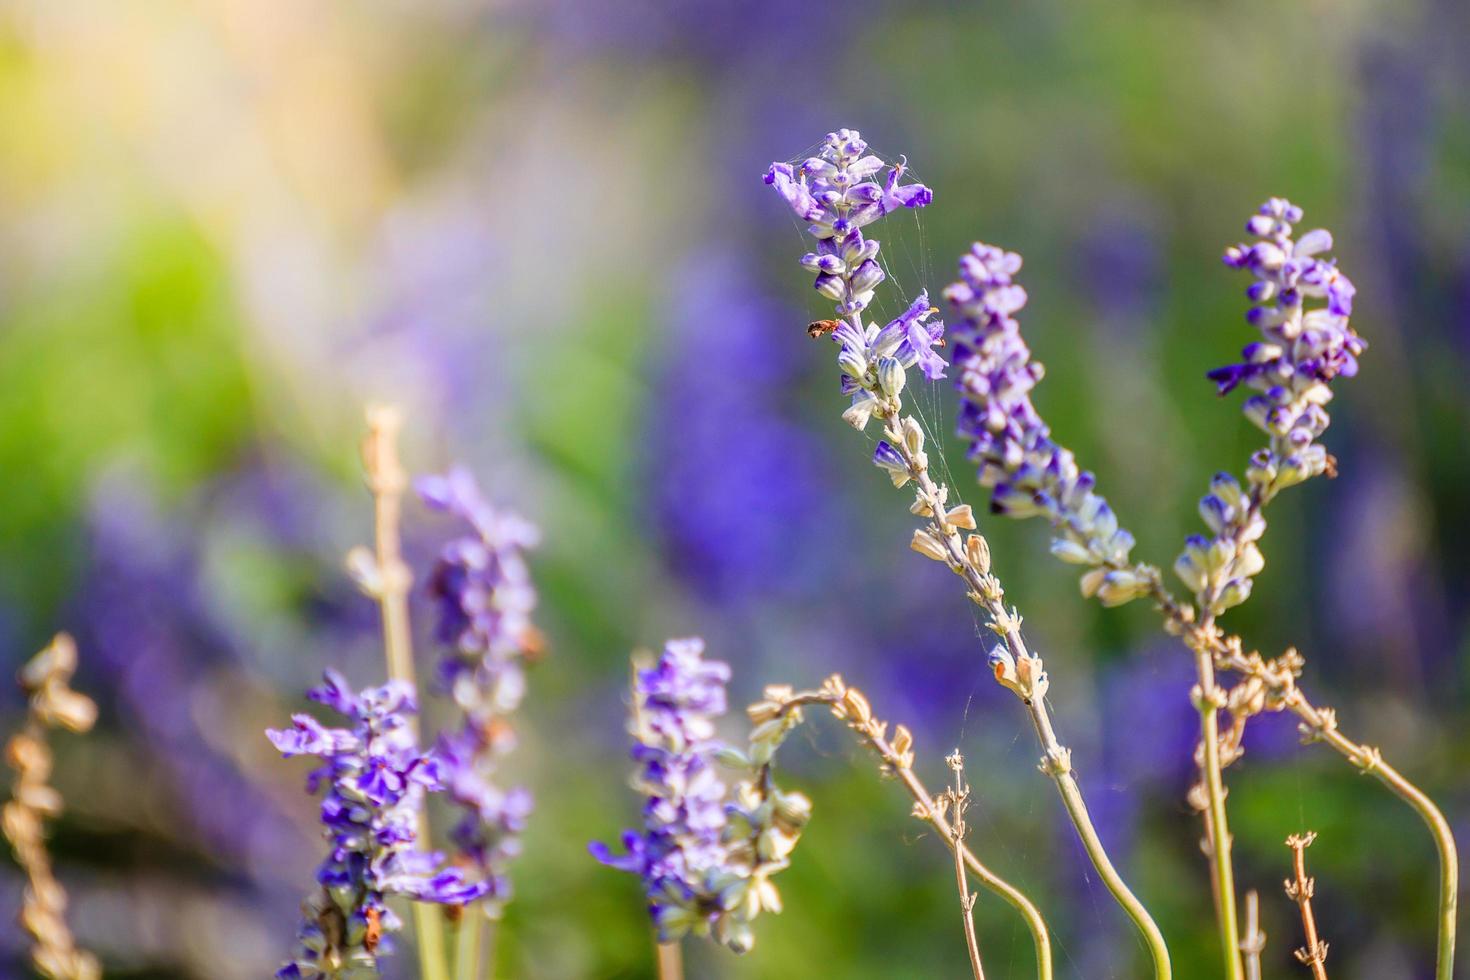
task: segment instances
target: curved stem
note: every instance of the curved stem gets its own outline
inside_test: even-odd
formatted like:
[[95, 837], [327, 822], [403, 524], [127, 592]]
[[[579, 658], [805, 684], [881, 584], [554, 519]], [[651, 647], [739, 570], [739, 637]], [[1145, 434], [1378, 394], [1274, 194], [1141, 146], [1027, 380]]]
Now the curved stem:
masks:
[[1435, 980], [1452, 980], [1456, 945], [1459, 878], [1458, 852], [1450, 825], [1436, 804], [1421, 790], [1384, 759], [1379, 749], [1352, 741], [1339, 731], [1334, 710], [1314, 705], [1295, 683], [1304, 663], [1294, 649], [1276, 661], [1268, 662], [1257, 653], [1245, 654], [1239, 636], [1225, 636], [1216, 628], [1197, 628], [1192, 621], [1192, 608], [1178, 602], [1155, 576], [1151, 584], [1151, 594], [1166, 619], [1166, 629], [1175, 634], [1195, 633], [1194, 643], [1210, 651], [1216, 666], [1258, 683], [1269, 693], [1271, 710], [1290, 710], [1302, 720], [1302, 731], [1316, 741], [1324, 742], [1362, 771], [1373, 776], [1419, 814], [1435, 843], [1440, 868]]
[[1052, 777], [1082, 844], [1099, 875], [1114, 898], [1138, 929], [1151, 955], [1156, 980], [1169, 980], [1171, 973], [1170, 955], [1162, 933], [1142, 902], [1134, 895], [1113, 865], [1091, 821], [1080, 788], [1070, 768], [1070, 751], [1060, 745], [1051, 729], [1050, 720], [1042, 700], [1036, 699], [1027, 703], [1033, 722], [1046, 753], [1041, 768]]
[[[898, 752], [881, 732], [872, 727], [861, 730], [850, 726], [865, 740], [907, 791], [916, 804], [915, 815], [931, 825], [948, 847], [962, 855], [965, 866], [982, 886], [993, 892], [1013, 907], [1022, 917], [1032, 935], [1037, 965], [1038, 980], [1053, 980], [1053, 956], [1049, 931], [1044, 919], [1038, 909], [1024, 893], [987, 867], [957, 836], [938, 804], [912, 770], [908, 759]], [[838, 702], [834, 696], [819, 692], [801, 692], [792, 696], [782, 707], [783, 712], [809, 704], [820, 704], [831, 707]]]
[[[1452, 980], [1456, 940], [1459, 869], [1457, 850], [1450, 825], [1436, 804], [1422, 791], [1385, 760], [1378, 749], [1352, 742], [1335, 729], [1335, 721], [1317, 735], [1364, 772], [1373, 776], [1418, 813], [1434, 839], [1440, 864], [1436, 980]], [[1300, 696], [1299, 703], [1292, 705], [1294, 711], [1306, 721], [1312, 713], [1321, 717], [1326, 709], [1315, 709]]]
[[1013, 689], [1026, 705], [1043, 752], [1041, 770], [1053, 779], [1065, 808], [1088, 855], [1108, 890], [1137, 928], [1151, 956], [1156, 980], [1168, 980], [1172, 975], [1169, 951], [1157, 924], [1114, 867], [1093, 826], [1079, 786], [1071, 771], [1070, 751], [1061, 745], [1055, 734], [1045, 702], [1045, 678], [1040, 659], [1029, 652], [1020, 633], [1019, 617], [1006, 610], [999, 582], [988, 571], [977, 567], [946, 511], [947, 491], [934, 484], [922, 453], [907, 443], [895, 410], [886, 414], [889, 434], [919, 489], [919, 495], [934, 519], [928, 532], [941, 546], [948, 566], [968, 582], [971, 599], [988, 611], [992, 629], [1003, 637], [1012, 660], [1026, 668], [1029, 678]]

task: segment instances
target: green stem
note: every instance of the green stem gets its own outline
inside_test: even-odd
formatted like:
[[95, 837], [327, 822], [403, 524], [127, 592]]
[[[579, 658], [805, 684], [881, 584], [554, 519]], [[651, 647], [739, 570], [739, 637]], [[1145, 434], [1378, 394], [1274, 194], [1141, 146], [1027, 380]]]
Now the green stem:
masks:
[[1215, 682], [1212, 656], [1206, 649], [1195, 653], [1199, 687], [1197, 704], [1201, 720], [1201, 775], [1205, 790], [1207, 805], [1205, 816], [1207, 827], [1208, 853], [1216, 899], [1217, 921], [1225, 968], [1225, 976], [1232, 980], [1244, 980], [1244, 968], [1239, 943], [1231, 838], [1228, 827], [1219, 751], [1218, 710], [1221, 694]]
[[[1037, 963], [1038, 980], [1053, 980], [1053, 957], [1048, 927], [1040, 912], [1024, 893], [992, 871], [974, 855], [956, 833], [933, 798], [912, 770], [909, 760], [900, 755], [878, 728], [869, 727], [860, 729], [849, 723], [849, 727], [867, 741], [877, 755], [904, 786], [917, 805], [916, 814], [936, 829], [942, 841], [963, 860], [965, 866], [983, 886], [994, 892], [1021, 914], [1032, 934]], [[788, 711], [810, 704], [819, 704], [832, 708], [837, 703], [833, 696], [823, 692], [799, 692], [787, 699], [781, 710]]]
[[1372, 775], [1413, 808], [1425, 823], [1434, 839], [1439, 858], [1440, 876], [1436, 980], [1452, 980], [1457, 926], [1457, 907], [1459, 871], [1457, 850], [1450, 826], [1443, 814], [1431, 799], [1382, 758], [1377, 750], [1352, 742], [1332, 727], [1320, 732], [1322, 739], [1366, 772]]
[[[1303, 732], [1330, 746], [1363, 772], [1373, 776], [1418, 813], [1434, 839], [1440, 867], [1439, 886], [1436, 980], [1452, 980], [1456, 941], [1459, 870], [1457, 849], [1449, 823], [1434, 802], [1421, 790], [1384, 759], [1378, 749], [1350, 740], [1338, 730], [1335, 712], [1328, 708], [1315, 706], [1295, 684], [1301, 661], [1294, 651], [1289, 651], [1298, 663], [1296, 667], [1264, 662], [1258, 655], [1245, 656], [1237, 643], [1227, 642], [1217, 634], [1207, 637], [1211, 651], [1222, 668], [1259, 680], [1271, 694], [1301, 719]], [[1165, 607], [1171, 618], [1176, 618], [1172, 611]]]
[[963, 857], [964, 863], [982, 885], [998, 895], [1020, 913], [1032, 934], [1039, 980], [1053, 980], [1053, 959], [1049, 931], [1040, 912], [1024, 893], [992, 871], [974, 855], [964, 843], [957, 839], [955, 832], [923, 785], [908, 767], [896, 765], [898, 758], [885, 739], [868, 737], [879, 754], [890, 766], [921, 809], [923, 818], [935, 828], [943, 841]]
[[1070, 750], [1060, 745], [1054, 733], [1043, 698], [1035, 698], [1026, 702], [1044, 752], [1041, 767], [1055, 782], [1064, 806], [1089, 857], [1108, 890], [1135, 925], [1149, 950], [1156, 980], [1170, 980], [1172, 973], [1169, 950], [1161, 932], [1144, 905], [1131, 891], [1112, 863], [1092, 823], [1079, 786], [1070, 766]]
[[471, 907], [466, 909], [457, 927], [455, 966], [455, 980], [480, 980], [481, 968], [481, 956], [480, 947], [483, 919], [477, 908]]

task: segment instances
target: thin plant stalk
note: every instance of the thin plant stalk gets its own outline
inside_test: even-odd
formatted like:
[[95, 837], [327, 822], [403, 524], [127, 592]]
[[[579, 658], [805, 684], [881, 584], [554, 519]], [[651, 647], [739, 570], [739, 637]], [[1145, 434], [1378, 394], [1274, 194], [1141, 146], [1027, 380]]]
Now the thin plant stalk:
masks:
[[1244, 980], [1244, 968], [1239, 946], [1231, 835], [1228, 826], [1219, 745], [1218, 712], [1223, 705], [1224, 696], [1215, 681], [1213, 659], [1206, 650], [1196, 653], [1196, 666], [1199, 682], [1195, 698], [1201, 721], [1201, 778], [1204, 790], [1207, 849], [1216, 900], [1217, 922], [1227, 977], [1231, 980]]
[[460, 920], [457, 926], [455, 964], [455, 980], [479, 980], [482, 972], [481, 955], [481, 940], [484, 917], [471, 907]]
[[1138, 929], [1151, 955], [1156, 980], [1168, 980], [1172, 975], [1169, 952], [1161, 932], [1142, 902], [1134, 895], [1115, 868], [1092, 823], [1079, 785], [1071, 771], [1071, 753], [1057, 738], [1045, 700], [1046, 681], [1040, 658], [1033, 655], [1026, 647], [1020, 632], [1020, 618], [1005, 607], [999, 581], [989, 573], [988, 547], [978, 533], [969, 538], [982, 544], [986, 569], [978, 566], [950, 517], [958, 507], [946, 510], [948, 491], [934, 483], [922, 452], [910, 443], [905, 426], [897, 421], [899, 414], [895, 397], [894, 407], [881, 413], [887, 424], [885, 432], [904, 461], [929, 514], [933, 517], [928, 537], [942, 549], [938, 557], [969, 584], [971, 599], [987, 611], [991, 629], [1001, 636], [1016, 667], [1027, 674], [1011, 687], [1026, 707], [1044, 755], [1039, 768], [1054, 781], [1063, 804], [1092, 863], [1111, 894]]
[[1285, 844], [1293, 850], [1293, 877], [1285, 882], [1285, 890], [1288, 897], [1298, 904], [1303, 924], [1306, 945], [1295, 953], [1297, 959], [1311, 969], [1314, 980], [1329, 980], [1325, 964], [1329, 945], [1320, 939], [1311, 902], [1314, 892], [1315, 881], [1305, 873], [1305, 851], [1317, 837], [1315, 833], [1289, 836]]
[[946, 760], [954, 772], [954, 786], [949, 793], [954, 815], [953, 828], [956, 881], [960, 899], [962, 921], [967, 950], [974, 980], [984, 980], [984, 971], [973, 919], [973, 910], [977, 897], [970, 894], [963, 855], [963, 845], [967, 829], [964, 812], [968, 802], [969, 790], [963, 784], [963, 759], [957, 750]]
[[[397, 438], [402, 422], [396, 409], [375, 406], [367, 411], [368, 431], [361, 448], [367, 484], [374, 501], [376, 596], [380, 604], [385, 655], [389, 678], [406, 682], [416, 691], [408, 602], [413, 575], [401, 556], [400, 525], [402, 498], [408, 480], [399, 460]], [[412, 902], [412, 913], [415, 926], [421, 980], [449, 980], [441, 915], [426, 903]], [[426, 810], [420, 809], [418, 836], [422, 848], [430, 850], [430, 828]], [[410, 721], [417, 736], [417, 721]]]
[[[961, 852], [965, 866], [979, 883], [1008, 903], [1021, 915], [1032, 935], [1037, 965], [1038, 980], [1053, 980], [1054, 973], [1052, 948], [1049, 930], [1040, 912], [1027, 896], [980, 861], [962, 840], [958, 840], [940, 805], [912, 770], [911, 757], [897, 750], [878, 724], [854, 724], [851, 720], [848, 726], [860, 735], [883, 763], [884, 772], [895, 777], [914, 800], [914, 815], [932, 826], [947, 847]], [[844, 698], [836, 690], [852, 691], [841, 686], [840, 678], [833, 676], [824, 690], [797, 693], [789, 699], [783, 710], [792, 710], [806, 704], [823, 704], [837, 712]]]
[[1249, 890], [1244, 897], [1245, 933], [1240, 942], [1240, 948], [1243, 955], [1246, 980], [1262, 980], [1261, 963], [1261, 955], [1264, 950], [1266, 937], [1259, 924], [1259, 894], [1254, 890]]
[[657, 954], [657, 972], [658, 980], [683, 980], [683, 971], [682, 948], [679, 942], [660, 943], [655, 939], [655, 943]]

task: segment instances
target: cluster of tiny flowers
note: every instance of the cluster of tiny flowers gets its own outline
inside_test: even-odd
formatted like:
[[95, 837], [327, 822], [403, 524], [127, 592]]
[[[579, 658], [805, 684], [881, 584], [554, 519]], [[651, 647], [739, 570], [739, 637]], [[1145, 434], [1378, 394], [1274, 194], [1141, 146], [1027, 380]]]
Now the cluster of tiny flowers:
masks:
[[509, 718], [521, 703], [525, 690], [524, 658], [540, 650], [541, 638], [530, 618], [537, 599], [523, 552], [538, 541], [537, 528], [512, 513], [497, 510], [487, 502], [469, 471], [457, 468], [445, 475], [422, 478], [416, 487], [427, 506], [465, 521], [470, 532], [447, 543], [439, 557], [428, 586], [439, 610], [437, 633], [446, 651], [439, 665], [439, 679], [463, 715], [458, 729], [441, 735], [436, 749], [447, 794], [464, 812], [450, 834], [460, 853], [480, 871], [492, 912], [511, 897], [507, 866], [520, 850], [519, 838], [533, 806], [529, 791], [521, 787], [502, 789], [493, 780], [498, 761], [514, 748], [516, 739]]
[[1027, 293], [1013, 278], [1022, 266], [1021, 255], [977, 242], [959, 262], [960, 279], [944, 290], [958, 323], [953, 325], [955, 384], [962, 397], [957, 430], [970, 444], [969, 458], [977, 464], [981, 484], [992, 488], [991, 511], [1014, 518], [1045, 516], [1056, 533], [1050, 550], [1064, 561], [1092, 567], [1082, 578], [1083, 591], [1109, 605], [1120, 605], [1149, 591], [1148, 570], [1129, 566], [1134, 537], [1121, 527], [1106, 500], [1095, 492], [1093, 474], [1080, 471], [1071, 452], [1050, 439], [1050, 431], [1032, 402], [1031, 391], [1044, 375], [1043, 365], [1033, 359], [1013, 315], [1026, 305]]
[[1283, 489], [1332, 470], [1333, 460], [1318, 441], [1331, 421], [1325, 407], [1332, 395], [1329, 383], [1337, 376], [1352, 377], [1366, 344], [1348, 325], [1355, 288], [1330, 259], [1318, 257], [1332, 247], [1332, 234], [1320, 228], [1293, 240], [1293, 225], [1302, 219], [1302, 210], [1284, 199], [1272, 198], [1247, 222], [1246, 229], [1257, 241], [1228, 248], [1223, 260], [1229, 267], [1248, 270], [1256, 280], [1246, 289], [1253, 306], [1246, 318], [1263, 333], [1263, 340], [1246, 345], [1240, 361], [1208, 373], [1223, 395], [1241, 384], [1258, 392], [1245, 399], [1244, 414], [1268, 435], [1270, 444], [1252, 455], [1244, 488], [1228, 474], [1217, 475], [1199, 510], [1213, 537], [1191, 536], [1174, 569], [1197, 595], [1203, 608], [1215, 615], [1245, 600], [1264, 560], [1256, 543], [1264, 532], [1263, 506]]
[[328, 728], [309, 715], [294, 715], [292, 729], [266, 731], [269, 739], [285, 756], [316, 755], [325, 761], [308, 779], [310, 792], [326, 787], [319, 814], [332, 850], [316, 872], [320, 890], [305, 903], [299, 955], [275, 974], [284, 980], [357, 980], [378, 975], [378, 955], [388, 951], [387, 935], [402, 926], [384, 899], [394, 893], [419, 901], [463, 905], [483, 897], [485, 885], [467, 882], [457, 870], [444, 868], [442, 855], [416, 850], [417, 828], [424, 792], [442, 789], [438, 760], [418, 749], [407, 718], [417, 709], [409, 686], [397, 681], [354, 694], [340, 675], [328, 670], [324, 683], [308, 695], [351, 720], [351, 728]]
[[832, 323], [834, 340], [841, 346], [838, 360], [844, 392], [853, 398], [845, 418], [857, 428], [864, 428], [885, 397], [894, 398], [903, 387], [905, 369], [917, 366], [930, 381], [942, 377], [947, 364], [933, 349], [942, 344], [943, 323], [928, 321], [933, 311], [923, 294], [906, 311], [883, 327], [865, 322], [863, 315], [885, 275], [877, 260], [880, 242], [863, 236], [862, 228], [899, 208], [920, 208], [932, 202], [932, 192], [921, 183], [900, 184], [907, 163], [901, 157], [880, 184], [875, 178], [889, 165], [878, 156], [867, 154], [867, 145], [856, 131], [845, 129], [829, 134], [818, 156], [807, 158], [798, 168], [786, 163], [772, 163], [765, 177], [819, 241], [817, 250], [802, 257], [802, 265], [816, 274], [814, 288], [833, 302], [840, 322]]
[[591, 853], [604, 864], [640, 875], [659, 941], [669, 942], [688, 934], [710, 936], [739, 953], [753, 946], [751, 920], [763, 909], [779, 909], [779, 900], [768, 886], [766, 860], [783, 861], [790, 849], [773, 840], [761, 848], [762, 832], [775, 822], [776, 797], [762, 794], [763, 787], [742, 787], [733, 803], [727, 803], [728, 790], [716, 771], [722, 757], [732, 762], [739, 758], [715, 737], [714, 719], [726, 711], [725, 686], [731, 674], [726, 663], [703, 660], [704, 643], [698, 639], [670, 640], [654, 666], [637, 671], [634, 684], [633, 758], [638, 764], [633, 786], [645, 797], [643, 828], [622, 834], [626, 854], [614, 855], [604, 843], [590, 844]]

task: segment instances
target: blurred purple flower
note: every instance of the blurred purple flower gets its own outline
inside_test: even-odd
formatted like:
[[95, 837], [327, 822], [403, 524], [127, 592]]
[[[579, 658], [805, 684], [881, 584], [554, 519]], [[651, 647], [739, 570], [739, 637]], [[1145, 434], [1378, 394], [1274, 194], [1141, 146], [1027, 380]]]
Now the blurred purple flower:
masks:
[[617, 856], [600, 841], [589, 845], [590, 853], [602, 863], [640, 876], [660, 941], [669, 942], [689, 933], [711, 934], [741, 949], [749, 930], [740, 928], [730, 896], [748, 877], [725, 842], [727, 788], [716, 773], [715, 755], [725, 746], [714, 737], [714, 718], [726, 711], [725, 686], [731, 674], [726, 663], [704, 660], [702, 639], [669, 640], [655, 665], [635, 672], [632, 757], [638, 765], [636, 784], [645, 797], [643, 830], [627, 830], [622, 836], [625, 853]]
[[493, 781], [499, 759], [515, 746], [515, 734], [508, 717], [518, 709], [525, 691], [524, 657], [539, 652], [542, 641], [530, 618], [537, 599], [523, 553], [540, 539], [538, 529], [517, 515], [490, 506], [470, 471], [457, 467], [445, 475], [421, 478], [416, 489], [429, 508], [458, 518], [469, 531], [442, 547], [428, 586], [438, 608], [437, 636], [446, 649], [439, 663], [439, 679], [463, 715], [458, 730], [441, 735], [436, 749], [448, 795], [464, 812], [450, 835], [459, 850], [479, 871], [487, 899], [501, 905], [511, 897], [508, 864], [520, 851], [519, 837], [532, 810], [532, 797], [526, 788], [502, 789]]
[[387, 905], [384, 897], [395, 894], [426, 902], [461, 905], [477, 900], [491, 888], [488, 882], [469, 883], [458, 870], [444, 868], [442, 855], [415, 850], [424, 792], [442, 790], [440, 760], [419, 750], [408, 719], [418, 709], [410, 686], [397, 680], [355, 693], [338, 673], [328, 670], [321, 686], [312, 689], [308, 696], [348, 718], [351, 728], [327, 728], [308, 715], [294, 715], [292, 729], [265, 731], [271, 743], [286, 756], [315, 755], [324, 761], [308, 778], [308, 790], [313, 793], [327, 785], [319, 816], [331, 848], [316, 875], [321, 888], [305, 905], [299, 954], [275, 974], [284, 980], [376, 974], [378, 955], [392, 951], [385, 935], [401, 928], [401, 920]]
[[809, 578], [807, 571], [824, 553], [830, 535], [815, 526], [819, 510], [833, 520], [822, 439], [790, 419], [799, 363], [787, 338], [800, 336], [801, 314], [765, 296], [754, 284], [756, 278], [741, 261], [712, 247], [680, 270], [681, 289], [670, 313], [670, 338], [649, 418], [647, 469], [652, 518], [671, 567], [707, 599], [743, 604], [791, 589]]

